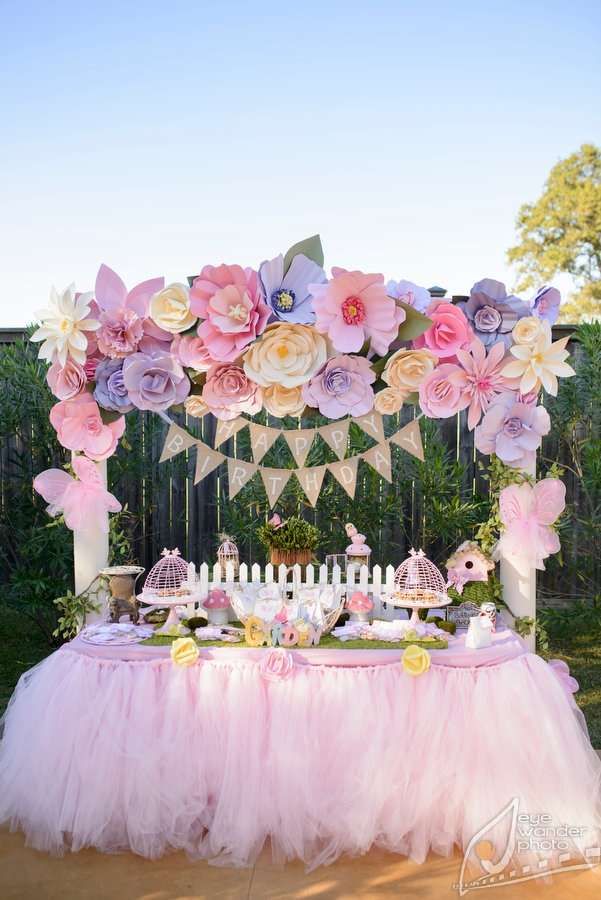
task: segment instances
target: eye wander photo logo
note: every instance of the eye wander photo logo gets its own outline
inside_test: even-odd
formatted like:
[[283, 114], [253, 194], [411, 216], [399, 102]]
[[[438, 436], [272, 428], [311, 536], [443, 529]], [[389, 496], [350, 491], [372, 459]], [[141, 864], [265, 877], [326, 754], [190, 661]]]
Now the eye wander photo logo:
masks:
[[494, 887], [502, 887], [551, 875], [596, 867], [601, 861], [600, 835], [592, 835], [587, 827], [557, 823], [549, 814], [520, 812], [518, 798], [514, 798], [474, 835], [467, 846], [463, 859], [458, 882], [454, 886], [461, 897], [471, 891]]

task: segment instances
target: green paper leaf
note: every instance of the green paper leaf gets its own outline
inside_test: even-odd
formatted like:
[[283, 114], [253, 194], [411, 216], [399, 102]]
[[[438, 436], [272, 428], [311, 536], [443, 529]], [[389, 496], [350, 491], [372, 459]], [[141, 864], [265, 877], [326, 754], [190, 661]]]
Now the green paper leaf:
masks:
[[99, 407], [101, 419], [105, 425], [113, 423], [123, 415], [122, 413], [110, 410], [107, 410], [101, 407]]
[[425, 332], [432, 324], [432, 320], [402, 301], [397, 300], [396, 303], [404, 309], [406, 313], [406, 318], [399, 328], [397, 339], [405, 341], [413, 340]]
[[324, 255], [320, 237], [319, 235], [314, 235], [299, 242], [291, 247], [286, 253], [284, 259], [284, 275], [288, 271], [293, 259], [296, 255], [302, 254], [323, 268], [324, 260]]

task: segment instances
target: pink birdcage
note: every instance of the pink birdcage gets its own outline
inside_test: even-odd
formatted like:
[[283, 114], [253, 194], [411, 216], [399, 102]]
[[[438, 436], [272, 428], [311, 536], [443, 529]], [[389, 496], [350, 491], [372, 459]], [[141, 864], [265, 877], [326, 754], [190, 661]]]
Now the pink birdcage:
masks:
[[146, 601], [182, 597], [188, 596], [192, 592], [186, 585], [188, 574], [188, 563], [182, 559], [179, 549], [169, 550], [165, 548], [162, 552], [162, 558], [151, 569], [146, 579], [143, 590], [143, 596]]
[[401, 607], [413, 608], [412, 621], [417, 623], [419, 619], [418, 610], [422, 608], [436, 608], [448, 605], [451, 601], [446, 591], [445, 581], [439, 569], [427, 558], [422, 550], [416, 551], [412, 547], [409, 557], [397, 568], [394, 578], [394, 590], [390, 600], [393, 605]]

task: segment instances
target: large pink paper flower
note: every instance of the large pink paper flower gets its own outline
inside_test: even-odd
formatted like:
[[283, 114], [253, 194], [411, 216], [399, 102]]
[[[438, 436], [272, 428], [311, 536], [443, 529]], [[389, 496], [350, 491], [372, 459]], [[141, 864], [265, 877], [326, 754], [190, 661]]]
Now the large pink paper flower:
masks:
[[406, 312], [387, 295], [383, 274], [365, 274], [361, 272], [332, 268], [332, 280], [324, 284], [311, 284], [308, 289], [313, 296], [313, 307], [316, 315], [315, 326], [318, 332], [328, 335], [335, 349], [344, 353], [359, 352], [365, 341], [369, 339], [373, 350], [380, 356], [384, 356], [397, 336], [400, 324], [405, 320]]
[[202, 398], [211, 412], [220, 420], [230, 420], [236, 418], [240, 413], [245, 412], [252, 415], [260, 411], [262, 407], [262, 392], [260, 387], [248, 377], [241, 367], [231, 364], [219, 364], [209, 370], [202, 392]]
[[469, 401], [465, 397], [459, 384], [450, 379], [458, 372], [458, 367], [453, 364], [445, 363], [437, 367], [419, 386], [419, 403], [424, 414], [430, 418], [448, 418], [467, 406]]
[[72, 463], [77, 479], [60, 469], [49, 469], [39, 474], [34, 480], [33, 487], [48, 503], [47, 511], [52, 517], [64, 512], [65, 523], [71, 530], [84, 530], [88, 528], [95, 528], [107, 533], [108, 525], [107, 512], [119, 512], [122, 507], [119, 501], [109, 492], [104, 487], [95, 464], [84, 456], [75, 456]]
[[492, 346], [487, 356], [484, 344], [477, 337], [471, 344], [469, 350], [457, 350], [459, 365], [450, 377], [454, 384], [460, 388], [465, 402], [465, 406], [469, 406], [468, 427], [471, 431], [478, 423], [491, 404], [501, 394], [508, 390], [508, 381], [502, 374], [503, 363], [505, 355], [505, 344], [501, 341]]
[[[101, 326], [96, 335], [99, 350], [105, 355], [114, 358], [122, 358], [136, 351], [151, 320], [147, 324], [150, 298], [164, 287], [164, 278], [153, 279], [140, 283], [129, 292], [121, 278], [112, 270], [103, 264], [100, 268], [97, 276], [95, 290], [95, 299], [100, 312]], [[166, 336], [171, 340], [171, 335]]]
[[206, 372], [213, 366], [217, 364], [217, 360], [212, 358], [202, 338], [195, 334], [187, 335], [177, 334], [174, 339], [170, 349], [172, 353], [184, 367], [193, 369], [198, 372]]
[[57, 433], [58, 438], [63, 447], [70, 450], [83, 452], [91, 459], [98, 461], [106, 459], [114, 453], [118, 441], [125, 429], [125, 420], [123, 416], [106, 425], [101, 418], [98, 405], [88, 392], [84, 392], [73, 399], [61, 401], [51, 409], [50, 420]]
[[358, 416], [366, 414], [372, 410], [374, 403], [374, 393], [371, 386], [377, 378], [368, 360], [363, 357], [343, 355], [332, 357], [325, 365], [302, 389], [302, 397], [310, 407], [318, 407], [321, 414], [331, 419], [336, 419], [348, 414]]
[[550, 432], [550, 416], [544, 407], [518, 401], [517, 396], [511, 392], [500, 396], [487, 411], [475, 431], [475, 446], [482, 453], [489, 454], [494, 453], [505, 463], [514, 467], [525, 468], [534, 460], [536, 450], [540, 447], [543, 436]]
[[54, 362], [49, 368], [46, 376], [48, 384], [53, 394], [60, 400], [72, 399], [84, 390], [87, 380], [86, 372], [82, 366], [70, 358], [67, 358], [66, 364], [62, 367], [58, 361]]
[[432, 325], [421, 335], [413, 341], [413, 346], [418, 349], [426, 348], [442, 360], [449, 361], [455, 360], [458, 350], [468, 347], [474, 336], [470, 325], [464, 313], [457, 307], [450, 303], [443, 301], [434, 301], [427, 309], [426, 314], [432, 321]]
[[264, 301], [257, 273], [250, 268], [244, 269], [237, 265], [221, 265], [217, 267], [206, 265], [194, 281], [190, 294], [190, 306], [192, 313], [205, 320], [198, 326], [198, 333], [212, 358], [221, 362], [233, 362], [242, 352], [265, 328], [272, 309]]

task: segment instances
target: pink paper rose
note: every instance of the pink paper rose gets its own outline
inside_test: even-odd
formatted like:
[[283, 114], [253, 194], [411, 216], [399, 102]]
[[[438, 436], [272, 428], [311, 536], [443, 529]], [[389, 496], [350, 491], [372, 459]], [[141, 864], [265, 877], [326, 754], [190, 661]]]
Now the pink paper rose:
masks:
[[202, 392], [202, 398], [213, 415], [222, 420], [232, 420], [243, 412], [253, 415], [262, 409], [262, 392], [260, 387], [247, 376], [241, 367], [231, 364], [222, 364], [212, 367], [209, 371]]
[[266, 680], [275, 682], [289, 678], [292, 675], [295, 664], [293, 654], [282, 648], [275, 648], [266, 652], [259, 664], [259, 669], [262, 676]]
[[371, 386], [377, 378], [368, 360], [363, 357], [340, 355], [332, 358], [325, 365], [302, 389], [302, 397], [309, 406], [318, 408], [321, 414], [331, 419], [336, 419], [348, 414], [358, 416], [366, 414], [374, 408], [374, 393]]
[[454, 360], [458, 350], [465, 348], [470, 344], [474, 337], [473, 332], [465, 315], [459, 308], [448, 302], [435, 302], [427, 309], [426, 314], [432, 321], [432, 325], [421, 335], [413, 341], [413, 346], [418, 349], [425, 348], [443, 360]]
[[202, 338], [197, 335], [185, 335], [177, 334], [171, 346], [171, 351], [184, 367], [193, 369], [198, 372], [206, 372], [213, 366], [217, 364], [217, 360], [212, 358]]
[[79, 395], [73, 399], [61, 401], [54, 406], [50, 413], [50, 420], [57, 433], [58, 438], [63, 447], [70, 450], [84, 452], [90, 459], [98, 461], [106, 459], [114, 453], [118, 441], [125, 429], [125, 420], [123, 416], [108, 424], [103, 423], [98, 405], [88, 392]]
[[438, 366], [419, 386], [419, 400], [420, 406], [425, 415], [431, 418], [448, 418], [467, 406], [470, 400], [463, 396], [461, 386], [450, 379], [458, 372], [458, 366], [447, 363]]
[[190, 294], [190, 308], [192, 313], [205, 320], [198, 326], [198, 333], [211, 357], [220, 362], [233, 362], [242, 352], [265, 329], [271, 310], [264, 300], [257, 273], [250, 268], [244, 269], [237, 265], [221, 265], [217, 267], [206, 265], [194, 281]]
[[328, 335], [335, 349], [343, 353], [358, 353], [367, 339], [371, 341], [371, 348], [380, 356], [385, 355], [398, 333], [399, 327], [406, 318], [406, 312], [387, 294], [383, 275], [333, 268], [331, 280], [324, 284], [310, 284], [308, 288], [313, 297], [313, 307], [316, 315], [315, 328], [320, 333]]
[[53, 394], [60, 400], [65, 400], [72, 399], [83, 391], [87, 382], [86, 369], [69, 357], [64, 367], [57, 362], [52, 363], [47, 373], [47, 382]]
[[153, 279], [140, 283], [128, 292], [122, 279], [106, 265], [101, 265], [96, 279], [95, 296], [97, 306], [100, 311], [99, 317], [101, 326], [96, 335], [99, 351], [110, 358], [124, 358], [137, 350], [147, 330], [152, 328], [151, 321], [148, 317], [150, 298], [164, 287], [164, 278]]

